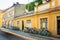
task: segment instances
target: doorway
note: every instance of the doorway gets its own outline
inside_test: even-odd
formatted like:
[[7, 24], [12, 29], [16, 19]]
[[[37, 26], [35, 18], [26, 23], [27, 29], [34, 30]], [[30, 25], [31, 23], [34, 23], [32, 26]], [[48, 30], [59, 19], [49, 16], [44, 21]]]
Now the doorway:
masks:
[[22, 21], [22, 32], [24, 29], [24, 21]]
[[58, 17], [57, 18], [57, 34], [60, 35], [60, 16]]

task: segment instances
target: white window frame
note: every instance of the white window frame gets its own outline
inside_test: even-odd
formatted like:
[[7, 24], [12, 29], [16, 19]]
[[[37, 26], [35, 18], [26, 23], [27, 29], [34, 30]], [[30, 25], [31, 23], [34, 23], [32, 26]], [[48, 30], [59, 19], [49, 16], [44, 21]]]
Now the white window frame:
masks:
[[[26, 25], [26, 27], [30, 28], [32, 28], [31, 20], [26, 20]], [[28, 21], [30, 21], [30, 24], [28, 23], [27, 22]], [[29, 26], [30, 27], [28, 27], [28, 26]]]
[[52, 1], [52, 7], [55, 7], [55, 1]]
[[49, 27], [49, 20], [48, 16], [43, 16], [45, 17], [40, 17], [39, 19], [39, 29], [41, 29], [41, 24], [40, 26], [41, 22], [40, 24], [41, 20], [40, 19], [43, 18], [47, 18], [47, 30]]
[[50, 8], [50, 4], [49, 3], [38, 7], [39, 12], [40, 11], [43, 11]]
[[60, 0], [58, 0], [58, 5], [60, 5]]

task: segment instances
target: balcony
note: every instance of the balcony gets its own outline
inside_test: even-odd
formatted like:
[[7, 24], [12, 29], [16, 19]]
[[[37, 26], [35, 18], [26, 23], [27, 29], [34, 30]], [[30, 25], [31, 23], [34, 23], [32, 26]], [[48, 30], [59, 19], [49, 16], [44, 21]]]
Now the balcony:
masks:
[[[41, 14], [41, 13], [51, 12], [55, 10], [60, 10], [60, 4], [59, 4], [60, 3], [60, 0], [57, 0], [57, 1], [51, 1], [44, 4], [41, 4], [41, 5], [35, 7], [35, 8], [37, 7], [38, 12], [36, 12]], [[57, 2], [57, 1], [59, 1]]]
[[41, 5], [38, 7], [38, 11], [43, 11], [50, 8], [50, 4], [48, 3], [46, 4]]

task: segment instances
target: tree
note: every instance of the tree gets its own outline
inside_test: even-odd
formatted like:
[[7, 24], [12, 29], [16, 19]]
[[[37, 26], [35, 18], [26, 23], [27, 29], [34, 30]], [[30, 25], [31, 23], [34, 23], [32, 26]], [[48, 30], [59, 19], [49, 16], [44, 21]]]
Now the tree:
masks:
[[42, 4], [42, 0], [35, 0], [35, 2], [38, 2], [38, 5]]
[[29, 11], [33, 11], [34, 9], [34, 5], [35, 7], [34, 2], [30, 2], [32, 3], [26, 4], [26, 9]]
[[42, 0], [36, 0], [32, 2], [31, 2], [28, 4], [26, 4], [26, 9], [29, 11], [33, 11], [34, 9], [35, 3], [38, 2], [38, 5], [42, 4]]

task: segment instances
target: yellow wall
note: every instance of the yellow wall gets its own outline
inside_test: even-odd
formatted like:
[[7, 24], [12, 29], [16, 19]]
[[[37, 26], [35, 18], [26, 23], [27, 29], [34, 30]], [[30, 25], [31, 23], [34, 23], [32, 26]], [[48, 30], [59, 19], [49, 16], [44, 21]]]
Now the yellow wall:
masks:
[[60, 11], [56, 11], [54, 12], [42, 14], [38, 16], [38, 20], [39, 22], [40, 18], [48, 18], [48, 29], [52, 34], [53, 35], [57, 35], [57, 18], [55, 17], [60, 16]]
[[[60, 16], [60, 11], [59, 10], [50, 12], [42, 13], [41, 12], [41, 15], [38, 11], [38, 7], [35, 7], [35, 12], [37, 12], [39, 13], [37, 13], [35, 15], [23, 17], [19, 18], [15, 18], [14, 21], [14, 26], [16, 26], [16, 21], [20, 21], [19, 26], [22, 31], [22, 19], [24, 22], [24, 27], [26, 27], [26, 20], [31, 20], [32, 26], [32, 28], [36, 28], [34, 29], [38, 30], [40, 29], [40, 18], [48, 18], [48, 29], [54, 37], [54, 35], [57, 35], [57, 18], [55, 17]], [[52, 0], [56, 2], [55, 7], [58, 7], [58, 3], [57, 5], [58, 1], [56, 0]], [[52, 6], [52, 1], [48, 3], [50, 3], [50, 8], [54, 8]]]
[[35, 15], [31, 16], [22, 18], [18, 18], [14, 20], [15, 22], [14, 21], [15, 25], [14, 23], [15, 27], [17, 24], [16, 25], [17, 21], [20, 21], [20, 23], [19, 27], [22, 28], [22, 19], [24, 22], [24, 27], [26, 27], [26, 20], [31, 20], [32, 24], [32, 27], [36, 27], [37, 26], [36, 22], [37, 24], [36, 17]]
[[0, 12], [0, 29], [2, 26], [2, 14], [3, 14], [1, 10]]
[[[56, 25], [58, 25], [56, 24], [57, 19], [56, 19], [56, 16], [60, 16], [60, 11], [52, 12], [51, 13], [37, 14], [38, 15], [26, 16], [26, 17], [16, 18], [14, 19], [15, 22], [14, 22], [14, 25], [16, 26], [17, 24], [16, 24], [17, 21], [20, 21], [20, 23], [19, 23], [19, 27], [22, 30], [22, 19], [24, 21], [24, 27], [26, 27], [26, 20], [31, 20], [31, 23], [32, 23], [32, 28], [36, 29], [36, 30], [39, 30], [40, 29], [40, 18], [48, 18], [48, 29], [52, 33], [52, 35], [57, 35], [57, 28], [56, 27], [57, 27]], [[57, 12], [57, 13], [56, 13]]]

